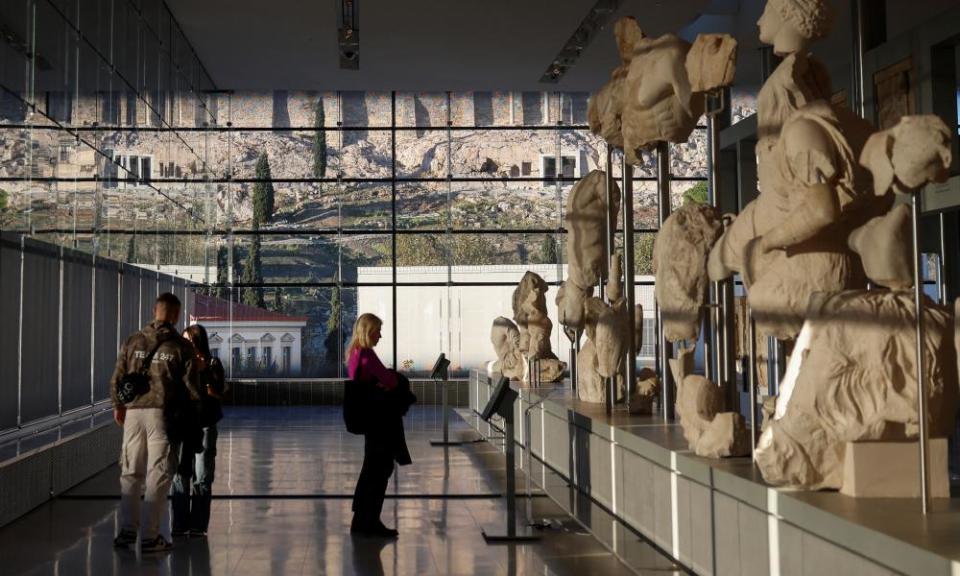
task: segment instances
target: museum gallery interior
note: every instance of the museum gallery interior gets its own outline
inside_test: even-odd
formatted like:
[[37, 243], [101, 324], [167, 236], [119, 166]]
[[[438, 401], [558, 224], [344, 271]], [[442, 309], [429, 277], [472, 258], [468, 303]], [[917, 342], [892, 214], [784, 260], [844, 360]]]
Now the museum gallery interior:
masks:
[[868, 574], [957, 575], [960, 570], [960, 8], [958, 0], [549, 0], [465, 2], [355, 0], [3, 0], [0, 7], [0, 568], [3, 575], [80, 574], [580, 575], [585, 574]]

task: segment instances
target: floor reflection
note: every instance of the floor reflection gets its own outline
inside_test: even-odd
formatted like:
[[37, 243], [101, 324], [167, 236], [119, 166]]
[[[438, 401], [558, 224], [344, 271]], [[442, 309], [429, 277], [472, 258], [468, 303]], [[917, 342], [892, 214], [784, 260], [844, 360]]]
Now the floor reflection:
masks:
[[[439, 411], [428, 407], [411, 410], [407, 436], [416, 464], [401, 470], [392, 482], [384, 512], [385, 523], [395, 523], [402, 535], [395, 542], [350, 537], [351, 514], [349, 498], [362, 456], [362, 439], [343, 432], [340, 411], [327, 408], [275, 408], [247, 409], [230, 413], [222, 425], [209, 538], [176, 540], [173, 552], [153, 556], [112, 549], [112, 539], [117, 527], [117, 469], [111, 468], [68, 493], [66, 497], [45, 505], [0, 530], [0, 573], [5, 575], [88, 575], [319, 574], [342, 575], [414, 575], [633, 574], [603, 545], [584, 531], [547, 497], [533, 498], [531, 512], [535, 518], [550, 518], [552, 527], [539, 543], [519, 546], [489, 546], [482, 540], [479, 525], [504, 520], [504, 499], [490, 496], [502, 492], [503, 457], [486, 442], [447, 448], [431, 447], [428, 441], [437, 435], [441, 420]], [[671, 573], [669, 562], [647, 564], [659, 574]], [[466, 431], [466, 425], [454, 418], [454, 434]]]

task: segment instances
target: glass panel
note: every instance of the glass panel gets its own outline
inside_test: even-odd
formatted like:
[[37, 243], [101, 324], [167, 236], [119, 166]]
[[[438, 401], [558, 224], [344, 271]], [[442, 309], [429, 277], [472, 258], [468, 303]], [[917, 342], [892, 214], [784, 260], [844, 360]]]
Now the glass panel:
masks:
[[349, 182], [343, 184], [340, 196], [342, 215], [342, 228], [347, 229], [374, 230], [389, 230], [392, 224], [391, 211], [392, 188], [390, 183], [359, 183]]
[[[375, 350], [382, 362], [388, 367], [399, 367], [399, 363], [394, 357], [394, 331], [403, 336], [406, 325], [394, 323], [393, 314], [393, 291], [392, 287], [370, 286], [360, 286], [356, 288], [343, 288], [341, 292], [343, 303], [343, 327], [348, 341], [352, 333], [352, 329], [357, 317], [364, 313], [372, 313], [384, 321], [381, 331], [382, 337]], [[361, 269], [360, 279], [370, 278], [375, 279], [383, 277], [381, 272], [376, 270], [368, 271]]]
[[683, 204], [692, 202], [705, 203], [707, 198], [707, 184], [705, 180], [697, 181], [673, 181], [670, 183], [671, 187], [671, 197], [672, 209], [676, 209]]
[[[452, 205], [452, 215], [454, 229], [557, 229], [560, 224], [560, 201], [557, 196], [557, 186], [552, 183], [522, 181], [508, 182], [457, 182], [453, 184]], [[564, 184], [561, 188], [561, 193], [567, 193], [572, 185]]]
[[449, 192], [450, 184], [446, 182], [418, 182], [414, 183], [397, 183], [397, 228], [407, 230], [446, 230], [450, 216], [449, 209], [449, 199], [453, 194]]
[[446, 127], [448, 118], [447, 95], [443, 92], [397, 92], [396, 97], [396, 126], [401, 127]]
[[692, 177], [707, 178], [707, 136], [706, 129], [699, 129], [694, 130], [686, 143], [680, 144], [670, 144], [670, 174], [674, 177]]

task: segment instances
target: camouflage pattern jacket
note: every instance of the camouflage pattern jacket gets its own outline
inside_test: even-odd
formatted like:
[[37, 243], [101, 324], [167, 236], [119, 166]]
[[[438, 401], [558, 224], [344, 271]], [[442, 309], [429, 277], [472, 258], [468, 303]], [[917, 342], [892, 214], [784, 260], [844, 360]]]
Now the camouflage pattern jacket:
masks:
[[153, 357], [150, 369], [150, 390], [125, 406], [129, 408], [163, 408], [171, 403], [178, 391], [178, 386], [184, 386], [192, 400], [199, 401], [202, 390], [196, 364], [194, 347], [185, 339], [183, 339], [172, 324], [155, 321], [127, 339], [120, 351], [111, 381], [111, 396], [114, 406], [118, 406], [118, 401], [116, 396], [117, 384], [124, 375], [141, 370], [144, 360], [160, 339], [163, 340]]

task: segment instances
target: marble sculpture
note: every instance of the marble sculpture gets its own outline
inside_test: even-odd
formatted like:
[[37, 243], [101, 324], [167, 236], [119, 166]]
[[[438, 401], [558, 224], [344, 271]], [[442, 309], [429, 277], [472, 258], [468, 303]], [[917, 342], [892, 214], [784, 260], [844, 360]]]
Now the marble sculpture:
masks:
[[[765, 480], [773, 484], [808, 489], [841, 488], [845, 447], [848, 442], [884, 440], [888, 441], [916, 439], [918, 432], [917, 403], [915, 309], [912, 291], [843, 291], [813, 300], [810, 313], [790, 358], [773, 417], [762, 433], [754, 456]], [[929, 302], [924, 307], [925, 336], [924, 340], [930, 435], [936, 437], [950, 434], [957, 405], [958, 382], [953, 320], [949, 309]]]
[[525, 363], [520, 351], [520, 331], [511, 319], [499, 317], [494, 320], [491, 330], [491, 340], [498, 359], [488, 367], [488, 374], [499, 373], [506, 377], [513, 379], [522, 379], [525, 372]]
[[758, 163], [759, 197], [746, 206], [711, 251], [708, 269], [711, 280], [721, 280], [738, 271], [743, 277], [760, 336], [791, 340], [799, 334], [810, 298], [816, 292], [833, 292], [864, 287], [866, 281], [857, 256], [845, 245], [850, 232], [871, 218], [884, 213], [892, 201], [890, 197], [877, 198], [866, 189], [868, 178], [856, 160], [868, 133], [868, 125], [847, 111], [835, 109], [828, 102], [832, 92], [824, 67], [804, 52], [810, 41], [824, 35], [832, 17], [803, 11], [821, 9], [825, 4], [817, 0], [776, 0], [769, 2], [759, 22], [762, 41], [773, 42], [786, 57], [762, 87], [758, 97]]
[[734, 412], [721, 412], [723, 405], [723, 393], [721, 389], [703, 376], [692, 373], [694, 348], [680, 350], [679, 357], [670, 360], [670, 366], [677, 384], [676, 412], [690, 449], [700, 456], [714, 458], [749, 455], [750, 450], [750, 436], [742, 415]]
[[700, 35], [693, 45], [671, 34], [653, 38], [645, 36], [634, 18], [618, 19], [614, 30], [622, 63], [612, 72], [610, 81], [591, 97], [588, 106], [588, 119], [591, 131], [600, 136], [611, 146], [623, 148], [628, 164], [640, 163], [640, 152], [662, 141], [685, 143], [704, 110], [704, 93], [733, 84], [737, 43], [731, 36], [722, 34]]
[[[901, 204], [885, 216], [869, 222], [850, 236], [850, 244], [861, 254], [867, 275], [890, 291], [845, 291], [812, 298], [807, 319], [790, 360], [773, 417], [764, 429], [755, 457], [765, 479], [772, 483], [804, 488], [842, 488], [844, 461], [848, 442], [914, 440], [918, 434], [915, 308], [912, 286], [912, 246], [907, 206]], [[892, 129], [873, 135], [859, 159], [874, 175], [874, 193], [883, 197], [892, 189], [912, 193], [929, 182], [945, 178], [951, 160], [948, 131], [942, 121], [928, 117], [906, 117]], [[957, 321], [948, 308], [929, 302], [924, 305], [924, 363], [927, 368], [928, 423], [931, 438], [950, 435], [958, 402]]]
[[567, 243], [568, 281], [577, 286], [584, 292], [599, 284], [602, 278], [606, 278], [607, 266], [606, 241], [605, 237], [607, 210], [616, 218], [620, 207], [620, 191], [615, 182], [613, 184], [612, 201], [608, 207], [605, 200], [606, 190], [606, 173], [600, 170], [593, 170], [572, 188], [567, 198], [565, 218], [568, 231]]
[[613, 147], [623, 147], [621, 123], [623, 85], [633, 56], [634, 46], [644, 36], [636, 20], [631, 17], [623, 17], [614, 24], [614, 32], [621, 63], [611, 74], [611, 80], [601, 88], [599, 92], [591, 96], [588, 103], [588, 122], [592, 132], [599, 135]]
[[666, 220], [656, 237], [653, 252], [653, 271], [656, 278], [655, 295], [661, 310], [665, 337], [672, 342], [697, 339], [702, 322], [708, 280], [706, 266], [710, 249], [722, 231], [720, 215], [716, 209], [705, 204], [691, 203], [681, 207]]
[[524, 381], [531, 381], [531, 375], [527, 374], [527, 366], [530, 360], [538, 360], [540, 373], [534, 380], [541, 382], [555, 382], [561, 378], [566, 367], [565, 363], [560, 361], [552, 351], [550, 339], [553, 324], [548, 316], [545, 295], [548, 289], [546, 282], [538, 274], [528, 271], [523, 277], [513, 294], [513, 303], [514, 319], [519, 329], [519, 351], [524, 361]]

